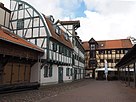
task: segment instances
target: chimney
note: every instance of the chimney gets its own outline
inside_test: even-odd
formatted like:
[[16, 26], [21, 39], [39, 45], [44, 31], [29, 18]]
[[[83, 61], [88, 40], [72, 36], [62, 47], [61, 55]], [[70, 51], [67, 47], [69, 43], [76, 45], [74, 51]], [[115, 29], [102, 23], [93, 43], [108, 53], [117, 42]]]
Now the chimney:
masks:
[[4, 4], [0, 2], [0, 7], [4, 7]]

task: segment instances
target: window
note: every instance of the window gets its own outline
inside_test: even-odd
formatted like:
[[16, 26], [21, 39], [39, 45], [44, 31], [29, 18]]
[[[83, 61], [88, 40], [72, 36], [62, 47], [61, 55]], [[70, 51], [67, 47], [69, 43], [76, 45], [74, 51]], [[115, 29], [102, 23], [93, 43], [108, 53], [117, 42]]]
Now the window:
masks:
[[48, 66], [44, 66], [44, 77], [48, 77]]
[[70, 68], [66, 68], [66, 76], [70, 76]]
[[53, 22], [54, 22], [54, 19], [52, 15], [50, 17], [50, 21]]
[[52, 65], [48, 66], [44, 66], [44, 77], [52, 77]]
[[96, 56], [94, 51], [92, 51], [91, 53], [90, 51], [90, 56], [91, 58], [95, 58]]
[[104, 59], [100, 59], [100, 63], [104, 63]]
[[69, 38], [68, 34], [66, 33], [64, 33], [64, 36], [67, 41]]
[[123, 51], [125, 52], [125, 54], [129, 51], [127, 50]]
[[95, 50], [95, 44], [91, 44], [91, 50]]
[[99, 54], [104, 54], [104, 52], [105, 51], [101, 50], [100, 49]]
[[113, 63], [113, 59], [107, 59], [108, 64], [109, 63]]
[[71, 51], [69, 49], [68, 53], [68, 57], [71, 57]]
[[120, 54], [120, 50], [116, 50], [116, 54]]
[[111, 54], [111, 50], [109, 50], [108, 49], [107, 54]]
[[73, 71], [71, 67], [71, 77], [73, 75]]
[[55, 43], [53, 43], [53, 51], [57, 51], [57, 44]]
[[61, 34], [61, 30], [57, 25], [56, 27], [55, 32], [60, 35]]
[[18, 7], [19, 10], [23, 9], [23, 4], [19, 4]]
[[17, 22], [17, 27], [18, 31], [19, 29], [23, 29], [24, 27], [24, 19], [19, 19]]
[[59, 46], [59, 52], [60, 54], [64, 52], [63, 51], [62, 46]]
[[64, 55], [67, 56], [67, 49], [65, 47], [64, 51]]
[[49, 77], [52, 77], [52, 65], [50, 65], [49, 70]]
[[115, 63], [118, 63], [120, 60], [121, 59], [115, 59]]

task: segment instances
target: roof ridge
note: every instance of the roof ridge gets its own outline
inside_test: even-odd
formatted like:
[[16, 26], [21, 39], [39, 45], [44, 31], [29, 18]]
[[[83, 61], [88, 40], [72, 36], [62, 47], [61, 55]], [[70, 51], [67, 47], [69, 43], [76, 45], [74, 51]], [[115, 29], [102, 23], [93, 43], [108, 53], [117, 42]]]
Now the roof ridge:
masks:
[[116, 39], [104, 40], [96, 40], [99, 41], [114, 41], [125, 40], [130, 40], [127, 38], [123, 38], [125, 39]]

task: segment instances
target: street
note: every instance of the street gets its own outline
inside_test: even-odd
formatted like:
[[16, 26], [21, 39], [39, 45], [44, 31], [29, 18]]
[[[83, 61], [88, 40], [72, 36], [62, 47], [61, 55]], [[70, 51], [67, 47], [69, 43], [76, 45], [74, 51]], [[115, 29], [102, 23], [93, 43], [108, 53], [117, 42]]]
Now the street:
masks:
[[85, 79], [83, 80], [77, 81], [70, 83], [66, 83], [55, 85], [46, 86], [42, 87], [38, 90], [33, 90], [18, 92], [5, 94], [1, 94], [0, 97], [0, 102], [136, 102], [136, 89], [130, 87], [126, 87], [124, 84], [119, 81], [100, 81], [89, 79]]

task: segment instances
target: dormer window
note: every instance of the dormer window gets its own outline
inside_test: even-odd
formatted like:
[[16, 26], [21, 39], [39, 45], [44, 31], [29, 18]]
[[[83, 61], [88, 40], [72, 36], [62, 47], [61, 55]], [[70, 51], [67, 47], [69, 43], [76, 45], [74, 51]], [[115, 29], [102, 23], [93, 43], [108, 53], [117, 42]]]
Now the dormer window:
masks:
[[95, 50], [95, 44], [91, 44], [91, 50]]
[[53, 24], [54, 20], [53, 16], [50, 16], [50, 19]]
[[59, 26], [56, 26], [55, 32], [59, 35], [61, 34], [61, 28], [60, 30]]
[[103, 44], [99, 45], [102, 47], [105, 45]]
[[23, 4], [18, 4], [18, 8], [19, 10], [23, 9]]
[[69, 38], [68, 34], [66, 33], [64, 33], [64, 36], [67, 41]]

